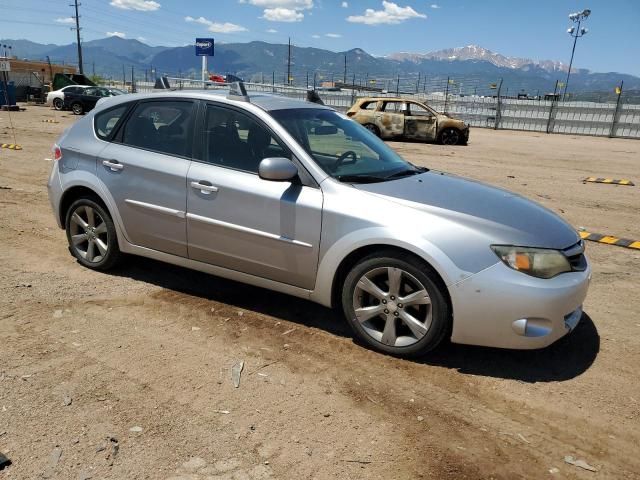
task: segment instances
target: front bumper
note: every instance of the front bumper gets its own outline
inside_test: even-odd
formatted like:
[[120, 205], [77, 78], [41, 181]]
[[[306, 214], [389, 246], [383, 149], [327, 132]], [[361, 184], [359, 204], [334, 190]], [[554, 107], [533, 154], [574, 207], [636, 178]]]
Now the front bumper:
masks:
[[450, 287], [453, 310], [453, 322], [452, 341], [458, 343], [517, 349], [533, 349], [546, 347], [574, 329], [582, 315], [582, 305], [586, 296], [591, 277], [591, 269], [588, 264], [585, 271], [564, 273], [551, 279], [539, 279], [511, 269], [500, 262]]

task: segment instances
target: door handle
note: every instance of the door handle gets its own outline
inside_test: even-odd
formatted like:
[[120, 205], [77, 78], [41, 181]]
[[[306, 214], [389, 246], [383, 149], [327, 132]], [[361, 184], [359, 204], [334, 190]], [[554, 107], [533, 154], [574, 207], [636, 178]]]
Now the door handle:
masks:
[[210, 194], [218, 191], [218, 187], [212, 185], [208, 185], [200, 182], [194, 181], [193, 180], [190, 184], [192, 188], [199, 190], [203, 194], [208, 195]]
[[107, 167], [112, 171], [118, 171], [123, 170], [124, 166], [124, 165], [121, 164], [114, 160], [105, 160], [101, 163], [106, 167]]

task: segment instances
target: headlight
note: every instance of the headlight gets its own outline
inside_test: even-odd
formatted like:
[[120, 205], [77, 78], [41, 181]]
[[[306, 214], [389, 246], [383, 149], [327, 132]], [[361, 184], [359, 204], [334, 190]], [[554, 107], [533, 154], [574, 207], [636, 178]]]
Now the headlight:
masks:
[[494, 245], [490, 247], [502, 261], [508, 266], [513, 269], [535, 277], [549, 279], [561, 273], [573, 271], [566, 256], [559, 250], [510, 246]]

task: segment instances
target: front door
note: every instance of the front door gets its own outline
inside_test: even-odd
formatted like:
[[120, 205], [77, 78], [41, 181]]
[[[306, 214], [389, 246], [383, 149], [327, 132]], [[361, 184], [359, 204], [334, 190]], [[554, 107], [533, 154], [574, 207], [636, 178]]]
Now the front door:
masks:
[[290, 153], [259, 120], [237, 110], [213, 104], [207, 104], [201, 133], [202, 149], [201, 160], [192, 163], [187, 176], [187, 230], [190, 258], [207, 263], [308, 289], [314, 288], [318, 260], [323, 196], [320, 188], [303, 185], [299, 182], [275, 182], [261, 179], [257, 174], [260, 161], [268, 157], [292, 157]]
[[409, 103], [407, 112], [405, 116], [404, 132], [404, 136], [409, 139], [413, 139], [427, 141], [435, 140], [436, 134], [436, 115], [425, 107], [417, 103], [412, 102]]
[[384, 101], [378, 112], [376, 112], [375, 123], [379, 130], [381, 138], [392, 138], [402, 136], [404, 133], [404, 121], [406, 106], [406, 102], [396, 101]]
[[140, 102], [114, 140], [98, 156], [98, 175], [114, 198], [123, 223], [126, 238], [132, 244], [180, 256], [187, 257], [186, 226], [186, 177], [191, 162], [193, 111], [193, 101], [154, 100]]

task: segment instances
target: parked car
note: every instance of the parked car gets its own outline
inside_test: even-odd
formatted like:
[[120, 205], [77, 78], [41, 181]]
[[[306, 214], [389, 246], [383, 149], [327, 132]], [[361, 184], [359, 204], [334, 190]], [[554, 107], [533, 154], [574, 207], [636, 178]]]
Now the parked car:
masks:
[[70, 85], [62, 88], [58, 90], [52, 91], [47, 93], [46, 101], [46, 105], [52, 106], [57, 110], [62, 110], [64, 107], [64, 102], [65, 94], [80, 93], [90, 87], [85, 85]]
[[65, 229], [71, 253], [82, 266], [105, 271], [117, 264], [123, 253], [139, 255], [308, 299], [329, 307], [339, 307], [357, 337], [371, 347], [394, 355], [416, 356], [433, 349], [447, 336], [458, 343], [525, 349], [545, 347], [574, 329], [579, 322], [591, 274], [580, 237], [574, 229], [555, 213], [518, 195], [474, 181], [412, 165], [358, 123], [323, 105], [267, 94], [247, 95], [239, 85], [228, 95], [220, 91], [172, 91], [110, 97], [65, 132], [54, 147], [54, 162], [47, 189], [58, 226]]
[[442, 144], [451, 145], [462, 145], [467, 143], [469, 138], [469, 126], [462, 121], [437, 112], [424, 103], [403, 98], [375, 97], [361, 98], [347, 111], [347, 115], [381, 138], [386, 139], [393, 139], [400, 138], [424, 141], [436, 141]]
[[122, 90], [102, 87], [90, 87], [78, 93], [66, 93], [64, 99], [64, 107], [71, 110], [74, 114], [79, 115], [92, 110], [96, 105], [98, 101], [104, 98], [120, 95], [127, 93]]

